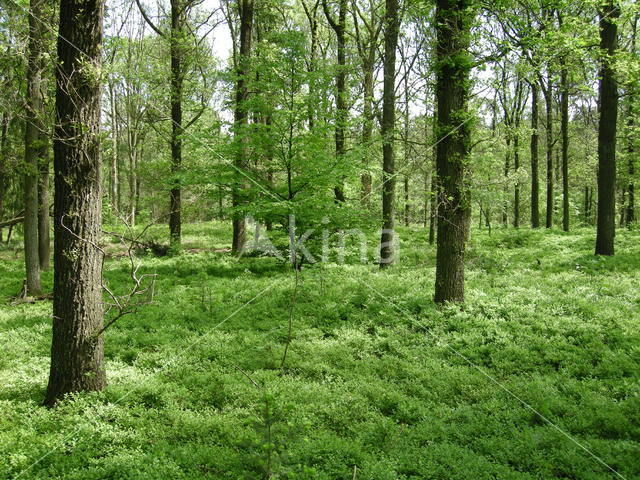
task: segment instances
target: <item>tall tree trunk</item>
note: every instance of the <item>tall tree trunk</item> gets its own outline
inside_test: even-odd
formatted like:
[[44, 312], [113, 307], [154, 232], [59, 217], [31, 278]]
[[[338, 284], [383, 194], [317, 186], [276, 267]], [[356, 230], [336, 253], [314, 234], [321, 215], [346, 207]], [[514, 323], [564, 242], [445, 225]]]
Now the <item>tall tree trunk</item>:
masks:
[[109, 185], [110, 189], [109, 193], [112, 207], [115, 212], [118, 212], [120, 206], [118, 202], [119, 175], [118, 168], [119, 165], [118, 156], [119, 133], [117, 115], [117, 103], [116, 92], [114, 84], [110, 81], [109, 88], [110, 110], [112, 149], [110, 159], [110, 167], [109, 171], [110, 177]]
[[384, 58], [383, 70], [384, 74], [383, 85], [383, 106], [381, 130], [383, 146], [382, 201], [382, 229], [380, 249], [380, 267], [385, 269], [395, 261], [394, 243], [395, 187], [395, 161], [394, 140], [396, 99], [395, 94], [396, 54], [400, 24], [398, 0], [385, 0]]
[[367, 62], [363, 67], [363, 118], [362, 145], [364, 153], [363, 158], [363, 168], [366, 170], [361, 174], [362, 196], [362, 202], [364, 206], [368, 206], [371, 194], [372, 184], [372, 177], [368, 170], [370, 153], [370, 146], [372, 137], [374, 116], [372, 107], [374, 91], [374, 62]]
[[172, 187], [170, 191], [170, 211], [169, 220], [170, 240], [171, 246], [179, 246], [181, 242], [181, 185], [182, 157], [182, 136], [183, 132], [182, 117], [182, 96], [184, 77], [183, 69], [184, 51], [184, 26], [185, 6], [183, 0], [171, 0], [170, 60], [171, 66], [171, 90], [170, 94], [172, 129], [171, 138], [171, 161]]
[[[6, 111], [2, 113], [0, 124], [0, 223], [4, 216], [4, 212], [5, 198], [8, 185], [7, 164], [7, 158], [8, 156], [7, 147], [9, 120], [9, 115]], [[3, 234], [2, 227], [0, 227], [0, 242], [3, 242]]]
[[43, 156], [43, 160], [40, 165], [40, 173], [38, 181], [38, 200], [39, 204], [38, 213], [38, 245], [40, 269], [44, 271], [49, 269], [50, 265], [50, 250], [51, 246], [50, 229], [49, 196], [49, 188], [50, 176], [49, 169], [50, 165], [49, 156], [45, 153]]
[[502, 208], [502, 223], [505, 228], [508, 224], [508, 212], [509, 208], [508, 201], [509, 191], [508, 180], [510, 168], [511, 144], [511, 133], [509, 132], [506, 139], [506, 148], [504, 166], [503, 172], [504, 176], [504, 185], [503, 190], [504, 200]]
[[[629, 227], [635, 222], [635, 185], [634, 181], [635, 173], [635, 157], [636, 149], [635, 144], [636, 140], [633, 134], [633, 130], [635, 126], [634, 114], [631, 105], [630, 106], [628, 120], [628, 125], [631, 132], [627, 140], [627, 170], [629, 178], [629, 183], [627, 187], [628, 196], [627, 200], [626, 219], [626, 226]], [[630, 104], [634, 102], [634, 98], [629, 98]]]
[[[347, 100], [346, 81], [347, 77], [346, 62], [346, 28], [347, 0], [339, 0], [339, 8], [337, 22], [333, 17], [329, 11], [326, 0], [323, 0], [323, 8], [328, 21], [331, 27], [335, 31], [337, 42], [337, 62], [336, 85], [336, 106], [335, 129], [335, 140], [336, 160], [340, 166], [344, 160], [344, 156], [346, 149], [345, 138], [345, 134], [347, 119]], [[345, 198], [342, 185], [339, 184], [334, 187], [334, 194], [337, 201], [344, 202]]]
[[617, 48], [618, 39], [616, 19], [621, 15], [618, 5], [613, 0], [609, 0], [602, 7], [599, 13], [600, 17], [600, 47], [602, 56], [600, 69], [599, 96], [600, 115], [598, 133], [598, 196], [597, 225], [595, 255], [614, 255], [615, 219], [616, 163], [616, 139], [618, 104], [618, 91], [612, 63], [612, 58]]
[[54, 142], [54, 160], [55, 182], [54, 213], [55, 219], [53, 329], [50, 376], [45, 401], [45, 405], [53, 405], [67, 393], [78, 391], [95, 391], [103, 389], [107, 382], [103, 364], [103, 336], [99, 334], [103, 326], [103, 311], [101, 286], [102, 257], [97, 245], [100, 239], [101, 227], [101, 172], [99, 143], [100, 111], [100, 90], [99, 77], [93, 72], [100, 71], [104, 0], [61, 0], [59, 34], [57, 43], [58, 61], [56, 72], [56, 116]]
[[531, 122], [531, 137], [530, 148], [531, 170], [531, 228], [539, 228], [540, 224], [539, 205], [539, 181], [538, 168], [539, 163], [538, 152], [539, 139], [538, 124], [539, 113], [538, 112], [538, 106], [539, 88], [537, 82], [531, 82], [532, 101]]
[[[627, 159], [627, 171], [629, 176], [627, 209], [626, 220], [626, 226], [629, 227], [635, 222], [635, 184], [634, 180], [635, 174], [635, 159], [637, 140], [634, 131], [636, 124], [634, 116], [635, 114], [634, 106], [638, 95], [634, 92], [628, 98], [629, 105], [628, 114]], [[633, 54], [637, 54], [636, 47], [637, 26], [640, 14], [636, 14], [632, 26], [632, 37], [630, 50]]]
[[435, 242], [436, 232], [437, 226], [436, 226], [438, 206], [439, 192], [435, 162], [434, 163], [433, 171], [431, 177], [430, 201], [429, 224], [429, 236], [428, 240], [430, 245], [433, 245]]
[[561, 72], [561, 120], [562, 160], [561, 164], [562, 168], [562, 188], [563, 208], [562, 223], [564, 232], [568, 232], [570, 227], [569, 198], [568, 158], [569, 138], [568, 132], [569, 124], [568, 91], [568, 73], [563, 61], [563, 66]]
[[[520, 113], [516, 111], [515, 128], [516, 132], [514, 136], [513, 143], [514, 171], [517, 173], [520, 167], [519, 136], [520, 119], [519, 117]], [[520, 185], [518, 179], [516, 178], [514, 189], [513, 222], [513, 226], [518, 229], [520, 225]]]
[[[247, 82], [249, 71], [249, 62], [251, 54], [254, 8], [253, 0], [240, 0], [239, 4], [240, 10], [240, 44], [239, 59], [237, 59], [237, 69], [236, 96], [234, 120], [234, 136], [237, 146], [235, 161], [235, 166], [237, 170], [236, 183], [232, 191], [232, 202], [234, 209], [239, 207], [243, 204], [240, 190], [244, 189], [244, 179], [239, 172], [245, 168], [248, 160], [248, 142], [249, 138], [248, 125], [249, 116], [247, 102], [249, 94]], [[246, 237], [246, 224], [244, 216], [235, 210], [233, 216], [233, 228], [232, 249], [233, 253], [241, 253], [244, 248]]]
[[[473, 0], [436, 0], [436, 36], [437, 75], [436, 86], [438, 125], [436, 129], [441, 140], [437, 146], [437, 169], [440, 191], [439, 199], [435, 291], [434, 301], [439, 303], [464, 301], [464, 257], [471, 213], [470, 194], [465, 176], [466, 165], [470, 149], [470, 135], [468, 103], [470, 91], [470, 71], [472, 62], [469, 56], [470, 30], [475, 15]], [[449, 135], [455, 129], [455, 135]]]
[[554, 182], [553, 178], [554, 174], [553, 149], [553, 100], [551, 75], [549, 74], [547, 78], [547, 86], [543, 90], [545, 100], [546, 116], [546, 164], [547, 168], [546, 175], [546, 228], [553, 228], [554, 194]]
[[24, 181], [24, 203], [25, 207], [24, 224], [24, 245], [26, 280], [26, 293], [30, 295], [41, 294], [39, 246], [38, 231], [39, 219], [38, 182], [42, 160], [46, 155], [46, 136], [44, 132], [44, 108], [42, 94], [43, 89], [42, 78], [44, 67], [44, 31], [42, 21], [44, 5], [44, 0], [31, 0], [28, 18], [29, 30], [27, 70], [27, 85], [25, 119], [25, 163], [26, 171]]

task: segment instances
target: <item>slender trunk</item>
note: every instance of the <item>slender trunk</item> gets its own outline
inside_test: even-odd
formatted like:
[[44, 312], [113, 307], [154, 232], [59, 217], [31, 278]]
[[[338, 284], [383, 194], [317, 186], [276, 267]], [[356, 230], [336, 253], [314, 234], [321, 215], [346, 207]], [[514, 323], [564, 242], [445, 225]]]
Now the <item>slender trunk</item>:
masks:
[[372, 182], [372, 177], [368, 170], [369, 166], [369, 150], [371, 142], [373, 127], [373, 110], [372, 106], [374, 91], [374, 62], [367, 62], [363, 66], [363, 73], [364, 77], [363, 82], [363, 128], [362, 132], [363, 162], [363, 166], [364, 172], [361, 176], [362, 192], [362, 202], [364, 206], [368, 206], [371, 194]]
[[[232, 203], [235, 210], [243, 204], [241, 193], [245, 185], [244, 179], [240, 173], [246, 166], [249, 152], [248, 111], [247, 102], [249, 94], [247, 82], [249, 71], [249, 63], [251, 52], [251, 44], [253, 27], [254, 5], [253, 0], [240, 0], [240, 44], [239, 59], [237, 59], [237, 71], [235, 112], [234, 117], [234, 137], [237, 147], [235, 161], [236, 173], [236, 181], [232, 193]], [[236, 210], [233, 213], [233, 228], [232, 251], [237, 254], [243, 251], [246, 239], [246, 224], [244, 216]]]
[[39, 203], [38, 214], [38, 245], [40, 269], [44, 271], [49, 269], [50, 263], [50, 250], [51, 246], [50, 229], [49, 198], [49, 184], [50, 180], [49, 165], [49, 158], [46, 152], [40, 165], [40, 173], [38, 183], [38, 199]]
[[539, 228], [540, 224], [539, 205], [539, 185], [538, 166], [539, 162], [538, 155], [539, 136], [538, 127], [538, 96], [539, 88], [537, 82], [531, 82], [532, 101], [531, 122], [531, 127], [532, 131], [531, 136], [530, 150], [531, 162], [531, 228]]
[[[432, 172], [431, 179], [430, 202], [429, 233], [429, 244], [432, 245], [435, 243], [437, 227], [437, 218], [439, 195], [439, 186], [437, 176], [437, 147], [439, 143], [438, 132], [438, 128], [437, 105], [435, 105], [436, 109], [433, 116], [432, 129], [433, 137], [432, 141], [433, 147], [433, 162], [430, 167]], [[437, 96], [436, 94], [435, 103], [437, 102]]]
[[[628, 196], [627, 200], [626, 219], [626, 226], [629, 227], [635, 222], [635, 185], [634, 181], [635, 173], [635, 155], [636, 151], [635, 144], [635, 138], [633, 134], [633, 130], [635, 126], [635, 121], [633, 117], [633, 111], [630, 106], [628, 121], [629, 128], [631, 132], [627, 140], [627, 170], [629, 179], [629, 183], [627, 187]], [[630, 102], [631, 103], [635, 100], [631, 97]]]
[[120, 206], [118, 202], [119, 175], [118, 170], [118, 153], [119, 135], [117, 117], [117, 101], [115, 88], [112, 82], [109, 85], [110, 108], [111, 126], [112, 148], [110, 159], [110, 180], [109, 184], [111, 205], [115, 212], [119, 211]]
[[[8, 185], [7, 162], [8, 153], [7, 150], [7, 145], [9, 121], [9, 116], [7, 112], [3, 112], [2, 115], [0, 125], [0, 221], [2, 221], [4, 214], [4, 207], [5, 197]], [[0, 227], [0, 243], [3, 239], [3, 234], [2, 227]]]
[[598, 198], [597, 225], [595, 255], [614, 255], [615, 219], [616, 163], [616, 139], [618, 104], [618, 95], [617, 84], [612, 63], [612, 58], [617, 48], [618, 39], [616, 19], [621, 15], [618, 5], [613, 0], [609, 0], [603, 6], [600, 12], [600, 46], [602, 57], [600, 71], [599, 94], [600, 115], [598, 133]]
[[410, 164], [410, 159], [409, 152], [410, 146], [409, 142], [410, 128], [409, 97], [409, 75], [406, 73], [404, 84], [404, 143], [403, 147], [404, 159], [404, 167], [407, 172], [404, 176], [404, 180], [403, 184], [404, 188], [404, 220], [405, 226], [409, 226], [410, 207], [409, 200], [409, 172], [411, 171]]
[[136, 224], [136, 209], [137, 187], [136, 175], [137, 169], [137, 155], [136, 146], [129, 148], [129, 173], [128, 177], [129, 189], [129, 211], [128, 222], [133, 228]]
[[39, 219], [38, 181], [40, 172], [40, 167], [46, 154], [46, 137], [44, 133], [44, 108], [42, 95], [43, 87], [42, 77], [44, 68], [43, 56], [45, 52], [43, 41], [44, 31], [40, 19], [43, 15], [44, 0], [31, 0], [28, 19], [29, 30], [27, 70], [27, 87], [25, 117], [25, 158], [24, 197], [25, 212], [24, 217], [24, 247], [26, 278], [26, 294], [31, 295], [41, 294], [40, 273], [40, 259], [38, 229]]
[[[345, 133], [348, 113], [346, 83], [347, 76], [346, 63], [346, 26], [347, 0], [339, 0], [339, 8], [337, 21], [335, 21], [329, 11], [326, 0], [323, 0], [323, 7], [328, 21], [331, 27], [335, 32], [337, 41], [337, 62], [336, 85], [336, 105], [335, 128], [335, 141], [336, 161], [340, 166], [343, 162], [346, 149], [345, 138]], [[341, 202], [346, 201], [341, 182], [333, 188], [336, 201]]]
[[561, 73], [561, 125], [562, 147], [562, 179], [563, 217], [563, 230], [568, 232], [570, 227], [569, 198], [568, 158], [569, 138], [568, 132], [569, 124], [568, 93], [568, 73], [564, 61]]
[[382, 207], [382, 229], [380, 249], [380, 267], [385, 269], [395, 261], [394, 243], [395, 185], [395, 156], [393, 139], [395, 127], [395, 106], [396, 100], [395, 96], [396, 52], [400, 25], [398, 0], [386, 0], [384, 43], [384, 58], [383, 109], [382, 126], [381, 130], [383, 142]]
[[509, 192], [508, 179], [510, 168], [511, 144], [511, 138], [508, 132], [506, 142], [506, 149], [504, 167], [503, 173], [504, 175], [504, 185], [503, 189], [504, 201], [502, 209], [502, 222], [503, 226], [508, 226], [508, 198]]
[[103, 326], [102, 283], [102, 257], [97, 245], [100, 241], [101, 227], [100, 108], [100, 80], [92, 73], [100, 70], [104, 3], [100, 0], [61, 0], [59, 31], [57, 49], [59, 62], [56, 71], [56, 115], [54, 143], [55, 196], [54, 200], [55, 232], [53, 326], [50, 373], [45, 404], [51, 406], [70, 392], [102, 390], [107, 382], [103, 364], [103, 336], [99, 334]]
[[[627, 187], [628, 193], [628, 197], [626, 217], [626, 226], [630, 228], [635, 221], [635, 184], [634, 180], [635, 174], [636, 138], [634, 131], [636, 124], [634, 116], [635, 115], [634, 106], [637, 96], [635, 92], [628, 97], [629, 106], [628, 113], [627, 159], [627, 170], [629, 179], [629, 183]], [[632, 53], [637, 55], [636, 46], [636, 42], [637, 26], [640, 15], [636, 13], [632, 26], [632, 39], [630, 49]]]
[[547, 85], [544, 91], [546, 114], [546, 163], [547, 167], [546, 178], [546, 228], [553, 228], [554, 195], [554, 184], [553, 177], [554, 173], [553, 150], [553, 102], [551, 78], [550, 73], [547, 79]]
[[[436, 85], [438, 123], [436, 129], [441, 140], [437, 146], [437, 170], [440, 188], [438, 216], [436, 275], [434, 301], [439, 303], [464, 301], [464, 258], [471, 213], [470, 194], [465, 175], [470, 146], [470, 135], [468, 103], [470, 92], [470, 62], [469, 55], [470, 31], [475, 15], [471, 0], [436, 0], [436, 53], [438, 66]], [[456, 128], [456, 135], [448, 134]]]
[[170, 192], [170, 210], [169, 219], [170, 241], [171, 245], [179, 247], [181, 240], [181, 187], [182, 155], [182, 136], [183, 132], [182, 117], [182, 96], [184, 76], [183, 71], [184, 43], [184, 7], [183, 0], [171, 0], [171, 26], [170, 37], [171, 89], [170, 96], [172, 125], [171, 140], [171, 163], [172, 185]]
[[[514, 188], [513, 225], [515, 228], [519, 228], [520, 224], [520, 185], [518, 180], [516, 179]], [[515, 125], [516, 132], [514, 136], [513, 143], [514, 171], [517, 173], [520, 167], [519, 146], [519, 137], [518, 132], [520, 124], [519, 118], [516, 118]], [[515, 114], [519, 116], [519, 113]]]
[[430, 200], [429, 225], [429, 244], [432, 245], [435, 243], [436, 231], [436, 226], [437, 214], [438, 206], [437, 201], [439, 197], [437, 177], [437, 171], [435, 171], [435, 164], [431, 177]]

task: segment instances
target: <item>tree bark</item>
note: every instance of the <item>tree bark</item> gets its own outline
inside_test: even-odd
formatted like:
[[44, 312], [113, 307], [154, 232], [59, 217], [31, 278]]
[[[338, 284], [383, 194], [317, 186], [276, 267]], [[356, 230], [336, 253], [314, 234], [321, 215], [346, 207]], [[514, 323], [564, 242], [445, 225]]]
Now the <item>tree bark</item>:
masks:
[[[339, 0], [339, 8], [337, 21], [333, 19], [327, 5], [326, 0], [323, 0], [323, 8], [327, 19], [331, 27], [335, 31], [337, 42], [337, 62], [336, 85], [336, 105], [335, 128], [335, 142], [336, 160], [340, 166], [343, 163], [346, 146], [345, 141], [345, 134], [347, 118], [346, 77], [347, 79], [346, 62], [346, 26], [347, 0]], [[341, 183], [334, 187], [334, 193], [336, 201], [341, 202], [346, 201]]]
[[[240, 14], [240, 49], [237, 64], [236, 98], [234, 120], [234, 137], [237, 147], [235, 165], [237, 170], [236, 183], [232, 191], [232, 205], [236, 209], [242, 205], [241, 191], [244, 187], [244, 179], [240, 173], [246, 166], [248, 159], [248, 142], [249, 138], [248, 125], [249, 120], [247, 102], [249, 95], [247, 80], [249, 72], [249, 63], [251, 54], [254, 8], [253, 0], [239, 0]], [[246, 223], [243, 215], [236, 210], [233, 214], [233, 228], [232, 251], [238, 255], [244, 248], [246, 237]]]
[[115, 87], [113, 83], [109, 83], [109, 89], [110, 111], [111, 129], [112, 149], [110, 159], [110, 167], [109, 171], [110, 177], [109, 185], [110, 189], [109, 191], [110, 195], [111, 205], [114, 211], [118, 212], [120, 207], [119, 202], [118, 190], [119, 188], [119, 173], [118, 169], [119, 165], [119, 153], [118, 149], [119, 141], [119, 133], [117, 115], [117, 99]]
[[171, 165], [172, 185], [170, 192], [170, 211], [169, 218], [170, 244], [174, 247], [179, 247], [181, 242], [181, 187], [182, 155], [182, 136], [183, 132], [182, 115], [182, 97], [184, 78], [183, 68], [184, 46], [184, 26], [185, 6], [182, 0], [171, 0], [170, 60], [171, 76], [171, 89], [170, 96], [172, 125], [171, 142]]
[[469, 51], [470, 31], [475, 13], [472, 0], [436, 0], [436, 50], [437, 72], [436, 88], [438, 121], [437, 130], [440, 141], [437, 146], [437, 169], [440, 191], [439, 197], [435, 292], [434, 299], [436, 303], [464, 302], [464, 258], [471, 211], [470, 194], [465, 175], [470, 146], [470, 135], [468, 102], [470, 91], [470, 73], [472, 62]]
[[385, 268], [393, 264], [395, 260], [394, 244], [395, 186], [395, 161], [394, 140], [396, 99], [395, 94], [396, 54], [400, 24], [398, 0], [385, 0], [386, 9], [385, 14], [383, 81], [383, 106], [381, 130], [383, 146], [382, 201], [382, 229], [380, 249], [380, 268]]
[[569, 123], [568, 92], [568, 74], [566, 66], [563, 65], [561, 73], [561, 123], [562, 159], [561, 163], [562, 173], [562, 187], [563, 209], [562, 219], [563, 231], [568, 232], [570, 228], [569, 195], [568, 151], [569, 147], [569, 137], [568, 133]]
[[59, 30], [57, 45], [58, 61], [56, 72], [56, 115], [54, 145], [55, 192], [54, 201], [54, 275], [53, 336], [51, 354], [51, 366], [45, 404], [51, 406], [70, 392], [102, 390], [107, 382], [103, 364], [103, 336], [98, 334], [103, 327], [103, 311], [101, 286], [102, 266], [102, 255], [98, 247], [101, 231], [101, 172], [99, 143], [100, 113], [100, 79], [102, 32], [104, 9], [103, 0], [61, 0]]
[[532, 129], [530, 146], [531, 168], [531, 228], [539, 228], [540, 224], [539, 205], [539, 166], [538, 149], [539, 143], [538, 120], [539, 115], [538, 110], [538, 106], [539, 88], [537, 82], [531, 82], [532, 101], [531, 122], [531, 129]]
[[618, 106], [618, 95], [617, 84], [612, 64], [612, 58], [617, 48], [618, 39], [616, 19], [620, 16], [619, 6], [613, 0], [609, 0], [603, 6], [599, 13], [600, 17], [600, 46], [602, 58], [600, 67], [599, 98], [600, 114], [598, 132], [598, 185], [597, 224], [595, 254], [600, 255], [614, 255], [615, 219], [616, 163], [616, 138]]
[[50, 236], [49, 189], [50, 176], [49, 169], [49, 157], [45, 154], [43, 160], [40, 165], [40, 173], [38, 181], [38, 200], [39, 204], [38, 213], [38, 244], [40, 269], [43, 271], [49, 269], [50, 265], [50, 256], [51, 240]]
[[[4, 216], [4, 206], [6, 193], [8, 185], [7, 162], [7, 145], [9, 121], [9, 116], [7, 112], [3, 112], [0, 123], [0, 223]], [[3, 238], [2, 226], [0, 226], [0, 242], [2, 242]]]
[[43, 89], [42, 80], [44, 68], [44, 30], [42, 22], [44, 4], [44, 0], [31, 0], [28, 18], [29, 30], [27, 69], [27, 84], [25, 118], [25, 163], [26, 171], [24, 181], [24, 203], [25, 207], [24, 224], [24, 247], [26, 278], [26, 294], [31, 295], [37, 295], [41, 294], [40, 273], [40, 258], [38, 230], [39, 226], [39, 214], [38, 183], [41, 165], [46, 154], [46, 136], [44, 132], [44, 107], [42, 93]]
[[553, 228], [554, 194], [554, 182], [553, 177], [554, 173], [553, 150], [553, 101], [551, 75], [549, 74], [547, 78], [547, 86], [543, 90], [545, 100], [546, 118], [546, 165], [547, 169], [546, 174], [546, 228]]

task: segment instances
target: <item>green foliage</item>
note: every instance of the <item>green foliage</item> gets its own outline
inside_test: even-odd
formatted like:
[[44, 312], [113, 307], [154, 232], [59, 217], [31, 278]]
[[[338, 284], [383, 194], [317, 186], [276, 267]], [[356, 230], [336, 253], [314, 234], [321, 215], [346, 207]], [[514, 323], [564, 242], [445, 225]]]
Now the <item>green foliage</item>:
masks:
[[[49, 302], [11, 306], [7, 299], [21, 288], [22, 265], [11, 249], [0, 250], [0, 342], [4, 347], [0, 362], [0, 478], [12, 478], [51, 449], [56, 449], [24, 475], [29, 479], [260, 478], [303, 479], [458, 479], [611, 478], [611, 473], [541, 417], [496, 384], [491, 377], [627, 478], [639, 476], [637, 459], [640, 448], [638, 371], [640, 239], [637, 232], [620, 231], [616, 258], [593, 257], [591, 230], [569, 234], [523, 230], [472, 231], [467, 265], [468, 301], [464, 308], [437, 309], [431, 301], [435, 259], [423, 229], [401, 229], [400, 264], [385, 273], [356, 261], [341, 267], [330, 263], [303, 268], [293, 319], [293, 337], [285, 370], [278, 368], [287, 338], [287, 322], [293, 287], [292, 271], [274, 258], [235, 258], [217, 249], [228, 244], [228, 227], [218, 223], [186, 225], [183, 251], [174, 257], [144, 257], [140, 272], [158, 274], [156, 301], [107, 330], [106, 354], [110, 385], [103, 393], [75, 395], [53, 411], [40, 406], [47, 377], [51, 323]], [[117, 242], [107, 246], [106, 279], [116, 292], [127, 291], [129, 270]], [[43, 275], [44, 288], [51, 288], [51, 273]]]

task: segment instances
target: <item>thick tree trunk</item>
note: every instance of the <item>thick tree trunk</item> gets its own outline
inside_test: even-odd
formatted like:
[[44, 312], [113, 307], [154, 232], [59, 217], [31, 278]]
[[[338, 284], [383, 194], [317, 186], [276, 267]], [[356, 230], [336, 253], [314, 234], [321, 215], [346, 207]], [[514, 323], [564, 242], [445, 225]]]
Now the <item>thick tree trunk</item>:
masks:
[[531, 168], [531, 228], [539, 228], [540, 224], [539, 205], [539, 175], [538, 168], [539, 163], [538, 152], [539, 141], [538, 122], [539, 113], [538, 112], [538, 106], [539, 88], [537, 82], [531, 82], [532, 101], [531, 122], [531, 139], [530, 146]]
[[[441, 140], [437, 146], [437, 170], [440, 188], [438, 216], [436, 275], [434, 301], [439, 303], [464, 301], [464, 258], [471, 211], [470, 194], [465, 175], [466, 165], [470, 149], [470, 135], [468, 103], [470, 88], [470, 55], [469, 51], [470, 31], [474, 16], [473, 2], [469, 0], [436, 0], [436, 33], [437, 77], [436, 86], [438, 122], [437, 131]], [[455, 135], [449, 135], [455, 129]]]
[[[234, 209], [243, 205], [241, 191], [244, 187], [244, 179], [240, 173], [246, 166], [248, 159], [248, 142], [249, 138], [247, 102], [249, 94], [247, 82], [251, 52], [254, 10], [253, 0], [241, 0], [239, 4], [240, 8], [240, 57], [237, 61], [237, 69], [236, 96], [234, 120], [234, 137], [237, 147], [235, 166], [237, 170], [236, 183], [232, 191], [232, 202]], [[246, 224], [244, 216], [235, 210], [233, 216], [233, 228], [232, 251], [237, 254], [243, 251], [246, 239]]]
[[598, 196], [597, 225], [595, 254], [602, 255], [614, 255], [615, 219], [616, 163], [616, 139], [618, 104], [618, 96], [617, 85], [612, 64], [612, 58], [617, 48], [618, 39], [616, 19], [620, 16], [619, 6], [610, 0], [600, 10], [600, 46], [603, 57], [601, 61], [599, 89], [599, 107], [600, 113], [598, 135]]
[[170, 60], [171, 66], [171, 89], [170, 96], [172, 125], [171, 144], [171, 161], [172, 187], [170, 191], [170, 209], [169, 220], [170, 242], [172, 246], [179, 247], [181, 240], [181, 187], [182, 155], [182, 136], [183, 132], [182, 115], [182, 97], [184, 77], [183, 70], [184, 44], [184, 24], [185, 6], [182, 0], [171, 0]]
[[39, 220], [38, 182], [40, 174], [40, 167], [46, 154], [46, 136], [44, 132], [44, 108], [42, 94], [43, 89], [42, 78], [44, 67], [44, 29], [40, 19], [43, 15], [44, 0], [30, 0], [28, 53], [27, 68], [27, 85], [25, 117], [25, 163], [26, 171], [24, 181], [24, 203], [25, 207], [24, 224], [24, 247], [26, 278], [26, 294], [31, 295], [41, 294], [39, 238], [38, 236]]
[[383, 142], [382, 204], [382, 229], [380, 249], [380, 268], [387, 267], [395, 262], [394, 239], [395, 187], [395, 152], [394, 147], [395, 113], [396, 99], [395, 95], [396, 53], [400, 25], [398, 0], [386, 0], [384, 43], [384, 53], [383, 106], [381, 131]]
[[60, 9], [59, 37], [57, 42], [58, 64], [56, 71], [56, 116], [54, 142], [55, 197], [53, 336], [51, 355], [51, 366], [45, 404], [51, 406], [68, 393], [78, 391], [96, 391], [104, 388], [106, 381], [103, 365], [103, 337], [99, 334], [103, 325], [103, 312], [101, 284], [102, 256], [98, 246], [101, 230], [101, 175], [99, 142], [100, 110], [100, 79], [93, 73], [100, 70], [104, 0], [61, 0]]

